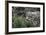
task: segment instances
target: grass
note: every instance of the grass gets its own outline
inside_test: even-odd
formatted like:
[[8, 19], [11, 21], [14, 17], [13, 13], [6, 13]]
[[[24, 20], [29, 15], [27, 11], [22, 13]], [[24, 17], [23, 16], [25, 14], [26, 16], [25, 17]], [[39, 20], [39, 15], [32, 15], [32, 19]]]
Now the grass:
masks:
[[27, 21], [26, 22], [25, 17], [19, 16], [15, 16], [13, 17], [12, 18], [12, 23], [13, 21], [12, 26], [14, 28], [21, 28], [28, 27], [32, 27], [33, 25], [31, 21]]

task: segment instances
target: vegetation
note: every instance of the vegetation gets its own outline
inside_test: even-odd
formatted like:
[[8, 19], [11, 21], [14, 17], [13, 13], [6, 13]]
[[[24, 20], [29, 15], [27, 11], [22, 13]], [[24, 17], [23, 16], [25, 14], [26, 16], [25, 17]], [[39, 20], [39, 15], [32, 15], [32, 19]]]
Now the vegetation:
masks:
[[[38, 19], [37, 16], [36, 17], [35, 16], [33, 18], [31, 18], [31, 20], [29, 21], [29, 20], [26, 20], [25, 13], [26, 11], [29, 11], [29, 9], [31, 10], [30, 8], [24, 8], [24, 7], [12, 7], [12, 26], [13, 28], [39, 27], [40, 26], [40, 17]], [[40, 9], [37, 9], [37, 8], [35, 9], [36, 11]], [[31, 9], [34, 10], [34, 8]], [[36, 21], [38, 24], [36, 24]], [[36, 9], [37, 9], [37, 10]]]
[[21, 17], [19, 17], [15, 16], [14, 18], [13, 16], [13, 28], [18, 28], [23, 27], [21, 28], [26, 27], [32, 27], [32, 25], [33, 25], [31, 21], [26, 21], [25, 18]]

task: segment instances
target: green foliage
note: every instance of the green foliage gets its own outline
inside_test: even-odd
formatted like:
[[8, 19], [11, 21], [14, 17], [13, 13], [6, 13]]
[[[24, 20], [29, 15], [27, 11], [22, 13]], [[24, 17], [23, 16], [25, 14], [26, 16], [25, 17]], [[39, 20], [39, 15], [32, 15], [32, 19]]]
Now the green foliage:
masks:
[[[38, 15], [40, 15], [40, 11], [39, 13], [40, 9], [38, 8], [34, 8], [30, 7], [32, 8], [28, 7], [12, 7], [12, 28], [19, 28], [32, 27], [39, 27], [40, 25], [40, 16], [34, 15], [36, 16], [32, 15], [30, 17], [30, 15], [25, 13], [30, 12], [36, 12], [34, 11], [39, 12]], [[30, 19], [32, 20], [27, 20], [26, 17], [27, 16], [29, 15], [29, 19]], [[36, 24], [36, 22], [37, 22], [37, 23]]]
[[21, 16], [20, 17], [18, 16], [14, 16], [12, 19], [13, 25], [12, 23], [14, 29], [15, 28], [21, 28], [28, 27], [32, 27], [32, 25], [33, 25], [31, 21], [25, 21], [25, 18]]

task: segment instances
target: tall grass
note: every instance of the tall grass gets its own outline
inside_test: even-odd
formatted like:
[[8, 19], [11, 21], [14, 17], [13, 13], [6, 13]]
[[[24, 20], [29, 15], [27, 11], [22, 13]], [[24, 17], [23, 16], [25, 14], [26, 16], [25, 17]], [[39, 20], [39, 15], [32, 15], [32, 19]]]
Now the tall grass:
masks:
[[17, 16], [14, 16], [12, 19], [13, 25], [12, 23], [13, 26], [11, 27], [16, 28], [21, 28], [28, 27], [32, 27], [33, 25], [31, 21], [27, 21], [26, 22], [25, 17], [19, 16], [21, 17]]

